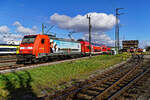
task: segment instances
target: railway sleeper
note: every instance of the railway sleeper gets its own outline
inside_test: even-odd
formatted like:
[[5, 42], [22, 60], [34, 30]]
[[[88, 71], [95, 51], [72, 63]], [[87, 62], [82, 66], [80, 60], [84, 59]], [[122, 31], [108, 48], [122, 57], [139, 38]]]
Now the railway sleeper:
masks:
[[131, 100], [135, 99], [131, 96], [127, 95], [125, 96], [121, 96], [117, 99], [120, 100]]
[[95, 95], [99, 94], [99, 92], [90, 90], [83, 90], [85, 91], [81, 91], [81, 93], [91, 96], [97, 96]]
[[97, 86], [96, 88], [100, 89], [98, 90], [100, 91], [104, 91], [106, 87], [102, 86]]
[[119, 90], [122, 88], [118, 86], [117, 86], [115, 87], [114, 88], [114, 89]]
[[90, 90], [100, 92], [104, 91], [103, 90], [102, 88], [96, 87], [92, 87], [88, 89]]
[[112, 85], [115, 81], [109, 81], [103, 84], [109, 85]]
[[104, 83], [103, 82], [100, 86], [100, 87], [105, 88], [109, 87], [109, 85], [107, 85]]
[[138, 94], [138, 90], [134, 89], [136, 90], [131, 89], [131, 90], [127, 92], [130, 94]]
[[120, 79], [120, 75], [119, 77], [116, 77], [111, 80], [119, 80]]
[[128, 81], [126, 80], [124, 81], [122, 81], [121, 84], [125, 84], [124, 85], [128, 83]]
[[96, 79], [91, 81], [94, 83], [99, 81], [101, 80]]
[[114, 89], [110, 90], [107, 94], [108, 96], [107, 97], [111, 96], [113, 93], [117, 92], [117, 89]]
[[99, 98], [101, 99], [95, 99], [98, 100], [109, 100], [107, 98], [111, 95], [109, 93], [105, 93], [102, 97]]
[[126, 84], [132, 81], [133, 77], [132, 79], [128, 79], [124, 80], [120, 83], [125, 84]]
[[116, 73], [110, 73], [112, 74], [104, 75], [105, 78], [109, 77], [114, 74]]
[[137, 96], [136, 94], [128, 94], [128, 96], [134, 98], [133, 100], [138, 97]]
[[78, 96], [75, 97], [75, 100], [90, 100], [94, 97], [92, 96], [91, 96], [84, 94], [80, 93], [76, 95]]
[[113, 79], [108, 82], [113, 83], [117, 81], [118, 80], [116, 80]]
[[117, 86], [121, 87], [125, 85], [121, 83], [117, 85]]
[[107, 77], [111, 75], [109, 74], [106, 74], [102, 76]]
[[103, 76], [96, 79], [98, 79], [99, 80], [107, 78]]

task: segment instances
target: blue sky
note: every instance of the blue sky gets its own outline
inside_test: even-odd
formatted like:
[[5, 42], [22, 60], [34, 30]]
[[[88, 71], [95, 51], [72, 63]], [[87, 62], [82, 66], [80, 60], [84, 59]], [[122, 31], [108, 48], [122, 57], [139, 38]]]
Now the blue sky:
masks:
[[[145, 40], [149, 40], [150, 34], [149, 35], [150, 30], [149, 25], [150, 27], [150, 15], [149, 10], [150, 12], [150, 5], [149, 7], [150, 1], [148, 0], [1, 0], [0, 3], [0, 26], [5, 25], [10, 29], [10, 32], [15, 32], [16, 27], [12, 25], [15, 21], [17, 21], [21, 23], [24, 27], [32, 28], [34, 26], [38, 27], [37, 28], [37, 32], [41, 32], [41, 24], [43, 23], [48, 26], [49, 26], [50, 18], [54, 13], [58, 13], [60, 15], [64, 15], [72, 17], [74, 17], [78, 15], [84, 15], [90, 12], [102, 13], [111, 14], [115, 14], [115, 8], [120, 7], [126, 8], [122, 10], [119, 11], [125, 13], [125, 14], [120, 16], [120, 22], [121, 26], [120, 31], [120, 38], [131, 39]], [[63, 30], [58, 27], [56, 27], [51, 30], [52, 31], [59, 34], [58, 35], [59, 37], [63, 36], [70, 31], [66, 30]], [[112, 29], [105, 32], [111, 39], [114, 39], [114, 28], [112, 28]], [[83, 35], [80, 33], [72, 36], [74, 36], [75, 38], [79, 38]]]

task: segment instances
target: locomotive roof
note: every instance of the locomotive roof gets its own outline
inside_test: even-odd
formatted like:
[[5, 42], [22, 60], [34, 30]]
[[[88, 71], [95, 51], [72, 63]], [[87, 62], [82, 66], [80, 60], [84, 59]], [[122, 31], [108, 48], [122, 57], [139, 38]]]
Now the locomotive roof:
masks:
[[0, 46], [18, 46], [20, 45], [10, 44], [0, 44]]
[[38, 35], [28, 35], [24, 36], [24, 38], [29, 38], [27, 37], [34, 38]]
[[[74, 42], [79, 43], [79, 41], [72, 40], [63, 38], [58, 38], [54, 35], [43, 34], [46, 35], [51, 39], [60, 40], [70, 42]], [[34, 39], [37, 35], [41, 35], [39, 34], [35, 35], [28, 35], [24, 36], [25, 38], [29, 37], [33, 37]]]
[[68, 42], [72, 42], [81, 43], [78, 41], [72, 40], [63, 38], [59, 38], [51, 36], [48, 35], [50, 39], [60, 40]]

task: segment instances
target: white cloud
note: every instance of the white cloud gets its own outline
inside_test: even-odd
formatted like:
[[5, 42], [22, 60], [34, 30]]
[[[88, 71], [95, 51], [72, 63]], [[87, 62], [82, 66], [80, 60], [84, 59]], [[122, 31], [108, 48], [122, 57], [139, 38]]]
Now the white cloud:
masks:
[[84, 34], [83, 39], [88, 39], [88, 22], [87, 15], [90, 15], [91, 16], [92, 32], [92, 41], [97, 43], [100, 42], [98, 43], [103, 43], [108, 45], [112, 45], [114, 44], [114, 40], [111, 39], [105, 32], [112, 29], [115, 25], [115, 19], [116, 19], [114, 15], [112, 14], [99, 13], [93, 12], [94, 13], [89, 13], [85, 15], [78, 15], [74, 17], [72, 17], [64, 15], [60, 15], [56, 13], [51, 16], [50, 15], [50, 19], [51, 23], [56, 24], [59, 28], [64, 29], [70, 30], [78, 32], [83, 32]]
[[33, 28], [29, 28], [22, 26], [23, 25], [19, 22], [17, 21], [12, 24], [15, 26], [16, 26], [16, 32], [18, 33], [27, 34], [31, 34], [29, 35], [33, 34], [36, 34], [37, 32], [37, 27], [35, 26], [31, 27]]
[[22, 41], [20, 40], [24, 37], [20, 34], [8, 33], [3, 33], [5, 34], [1, 34], [0, 37], [1, 38], [0, 43], [8, 43], [12, 42], [17, 43], [15, 42]]
[[[74, 17], [70, 17], [65, 15], [60, 15], [56, 13], [54, 14], [50, 17], [50, 21], [54, 24], [59, 25], [57, 26], [63, 29], [67, 29], [72, 30], [79, 32], [87, 32], [88, 30], [88, 20], [86, 15], [78, 15]], [[88, 13], [88, 15], [92, 16], [91, 17], [92, 31], [107, 31], [111, 29], [112, 29], [112, 28], [115, 24], [115, 16], [111, 14], [109, 15], [108, 15], [104, 13], [97, 13], [93, 12], [95, 13]]]
[[20, 42], [24, 35], [31, 34], [36, 34], [37, 32], [37, 28], [38, 27], [34, 26], [31, 28], [27, 28], [22, 25], [19, 21], [15, 21], [13, 24], [13, 26], [16, 26], [16, 28], [15, 32], [18, 32], [16, 33], [12, 33], [8, 30], [10, 30], [6, 25], [0, 26], [0, 43], [9, 43], [13, 42], [16, 43]]
[[22, 26], [20, 22], [18, 21], [17, 21], [12, 24], [15, 26], [19, 26], [17, 27]]
[[[101, 33], [93, 32], [92, 35], [92, 41], [93, 43], [104, 44], [110, 46], [114, 46], [114, 43], [115, 41], [111, 39], [108, 35], [103, 32]], [[84, 34], [83, 38], [84, 40], [88, 40], [89, 36], [89, 34], [87, 33], [85, 34]]]
[[150, 46], [150, 40], [143, 40], [139, 41], [139, 46], [140, 48], [144, 48], [148, 46]]
[[10, 29], [5, 25], [1, 26], [0, 27], [0, 33], [8, 33]]

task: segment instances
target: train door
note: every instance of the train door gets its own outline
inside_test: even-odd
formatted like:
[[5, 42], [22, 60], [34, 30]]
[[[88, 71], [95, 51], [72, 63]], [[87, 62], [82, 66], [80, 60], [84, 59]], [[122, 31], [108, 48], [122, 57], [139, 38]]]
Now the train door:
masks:
[[49, 44], [50, 46], [49, 41], [50, 40], [46, 38], [42, 38], [41, 41], [41, 52], [44, 53], [49, 53], [50, 49], [49, 51]]
[[41, 43], [39, 44], [41, 44], [39, 49], [40, 53], [45, 53], [45, 39], [43, 38], [41, 38]]
[[50, 53], [50, 42], [49, 38], [45, 38], [44, 48], [45, 48], [44, 52], [46, 53]]
[[42, 39], [41, 37], [41, 39], [39, 47], [39, 57], [41, 57], [47, 55], [49, 52], [49, 40], [48, 39], [43, 37]]

